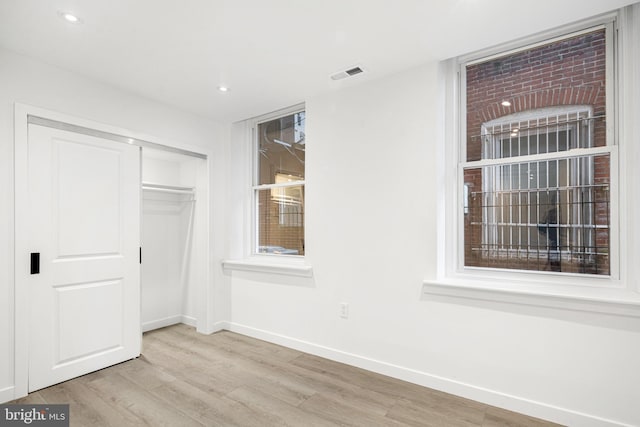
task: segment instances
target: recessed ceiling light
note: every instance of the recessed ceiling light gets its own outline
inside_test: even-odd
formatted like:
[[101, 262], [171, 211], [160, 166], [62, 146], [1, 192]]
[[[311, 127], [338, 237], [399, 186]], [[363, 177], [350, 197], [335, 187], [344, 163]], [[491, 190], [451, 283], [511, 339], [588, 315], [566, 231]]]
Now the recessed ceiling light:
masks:
[[58, 14], [61, 18], [70, 23], [77, 24], [83, 23], [82, 22], [82, 20], [76, 15], [70, 12], [60, 11], [59, 10]]
[[228, 92], [229, 90], [229, 88], [225, 86], [219, 86], [218, 89], [220, 92]]
[[509, 100], [505, 100], [501, 102], [501, 105], [507, 107], [511, 106], [511, 102], [507, 101]]

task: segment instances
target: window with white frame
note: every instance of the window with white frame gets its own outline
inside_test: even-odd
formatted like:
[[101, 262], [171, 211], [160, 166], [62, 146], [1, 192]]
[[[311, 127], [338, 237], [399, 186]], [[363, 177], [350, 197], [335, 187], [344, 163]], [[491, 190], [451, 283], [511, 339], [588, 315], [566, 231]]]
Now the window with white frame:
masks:
[[255, 253], [283, 255], [304, 255], [304, 197], [305, 175], [305, 111], [301, 109], [289, 113], [257, 122], [254, 131], [255, 162], [253, 192], [255, 211]]
[[617, 170], [612, 158], [613, 137], [608, 122], [614, 122], [609, 108], [613, 82], [609, 81], [611, 67], [612, 25], [608, 24], [515, 50], [505, 54], [463, 63], [461, 68], [463, 103], [466, 130], [462, 147], [460, 191], [464, 198], [460, 214], [464, 243], [464, 267], [471, 267], [562, 272], [611, 276], [611, 176]]

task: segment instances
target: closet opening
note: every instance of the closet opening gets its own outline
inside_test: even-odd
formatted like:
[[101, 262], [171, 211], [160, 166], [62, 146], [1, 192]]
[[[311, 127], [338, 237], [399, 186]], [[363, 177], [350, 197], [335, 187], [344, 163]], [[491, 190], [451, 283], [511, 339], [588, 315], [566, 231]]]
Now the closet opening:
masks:
[[198, 327], [198, 322], [203, 320], [199, 314], [199, 293], [206, 269], [203, 264], [207, 261], [201, 255], [207, 252], [197, 248], [203, 244], [206, 226], [206, 181], [203, 176], [206, 170], [206, 160], [187, 155], [152, 148], [142, 147], [141, 226], [141, 320], [143, 332], [179, 323]]

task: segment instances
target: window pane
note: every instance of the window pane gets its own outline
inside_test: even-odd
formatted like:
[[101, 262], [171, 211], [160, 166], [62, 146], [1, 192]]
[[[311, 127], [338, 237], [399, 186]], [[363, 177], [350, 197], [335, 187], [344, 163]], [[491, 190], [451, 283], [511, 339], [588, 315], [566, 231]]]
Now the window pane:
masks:
[[490, 267], [527, 270], [554, 271], [609, 275], [609, 247], [610, 220], [609, 215], [609, 155], [596, 155], [553, 160], [469, 168], [464, 170], [464, 183], [467, 188], [466, 213], [464, 217], [465, 266]]
[[[522, 113], [510, 114], [482, 124], [482, 159], [498, 159], [540, 154], [565, 152], [577, 148], [591, 148], [596, 141], [594, 130], [605, 126], [605, 117], [592, 117], [590, 109], [584, 106], [569, 107], [542, 108], [528, 113], [538, 118], [520, 121], [517, 117], [522, 117]], [[602, 141], [600, 145], [604, 145], [604, 134], [599, 137]]]
[[276, 184], [276, 176], [284, 174], [295, 180], [304, 180], [305, 148], [305, 112], [299, 112], [259, 124], [257, 129], [258, 145], [258, 184]]
[[265, 253], [289, 255], [304, 255], [304, 186], [287, 186], [261, 190], [256, 190], [256, 199], [258, 203], [258, 253]]
[[[464, 189], [468, 198], [464, 204], [464, 226], [465, 266], [488, 267], [527, 270], [541, 270], [609, 275], [610, 214], [609, 193], [610, 161], [608, 154], [585, 155], [577, 150], [606, 146], [606, 29], [589, 32], [466, 66], [466, 167], [464, 173]], [[472, 163], [483, 160], [484, 166], [474, 167]]]
[[[467, 123], [466, 160], [471, 161], [508, 156], [513, 157], [525, 155], [527, 150], [540, 153], [566, 150], [568, 146], [594, 147], [606, 145], [604, 116], [606, 112], [605, 73], [606, 62], [605, 47], [605, 29], [592, 32], [472, 65], [466, 66], [466, 111]], [[528, 118], [524, 116], [514, 122], [489, 129], [483, 134], [482, 125], [503, 116], [541, 109], [567, 105], [592, 107], [592, 118], [601, 118], [592, 123], [578, 113], [556, 116], [546, 113], [542, 119], [533, 115]], [[501, 141], [519, 137], [518, 133], [523, 133], [529, 141], [524, 146], [513, 143], [501, 147], [485, 146], [485, 137], [490, 133], [494, 144], [497, 137]], [[533, 144], [540, 134], [554, 137], [555, 141], [540, 141]], [[574, 130], [573, 136], [555, 134], [570, 129]], [[584, 126], [591, 126], [590, 130], [583, 134]], [[551, 143], [552, 147], [547, 147], [547, 142]]]

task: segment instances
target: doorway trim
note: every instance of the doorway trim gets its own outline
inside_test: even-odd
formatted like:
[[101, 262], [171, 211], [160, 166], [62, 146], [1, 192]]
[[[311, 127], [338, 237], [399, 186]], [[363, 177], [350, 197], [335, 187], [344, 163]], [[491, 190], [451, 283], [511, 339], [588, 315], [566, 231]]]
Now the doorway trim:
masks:
[[194, 235], [196, 252], [197, 296], [197, 331], [203, 333], [211, 333], [209, 326], [214, 317], [210, 281], [212, 276], [210, 258], [210, 171], [212, 154], [209, 149], [161, 139], [126, 129], [16, 102], [14, 109], [14, 255], [14, 377], [13, 399], [21, 398], [28, 394], [29, 362], [29, 243], [27, 238], [29, 229], [28, 218], [28, 124], [35, 122], [31, 118], [37, 118], [41, 121], [33, 124], [53, 125], [49, 127], [61, 127], [80, 133], [92, 132], [115, 143], [126, 143], [188, 155], [203, 159], [197, 173], [196, 196], [201, 202], [196, 213], [200, 218], [198, 222], [200, 229]]

